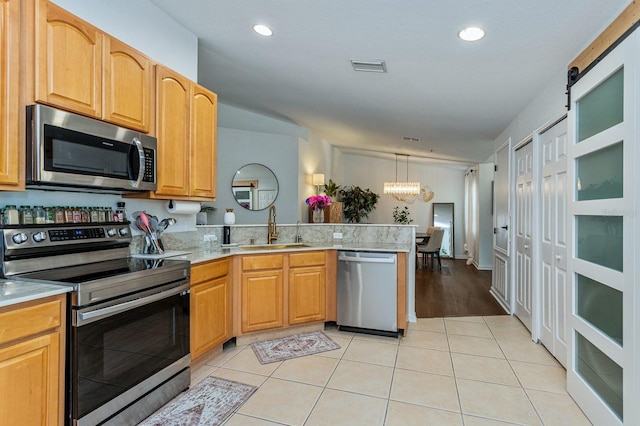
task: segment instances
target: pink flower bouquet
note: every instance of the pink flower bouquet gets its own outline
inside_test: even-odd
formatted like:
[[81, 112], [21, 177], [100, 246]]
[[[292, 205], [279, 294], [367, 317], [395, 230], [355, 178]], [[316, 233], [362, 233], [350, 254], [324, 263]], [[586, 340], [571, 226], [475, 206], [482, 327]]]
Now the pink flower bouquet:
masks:
[[331, 205], [331, 198], [325, 195], [318, 195], [316, 196], [312, 196], [306, 199], [306, 204], [307, 204], [314, 210], [322, 209], [327, 206]]

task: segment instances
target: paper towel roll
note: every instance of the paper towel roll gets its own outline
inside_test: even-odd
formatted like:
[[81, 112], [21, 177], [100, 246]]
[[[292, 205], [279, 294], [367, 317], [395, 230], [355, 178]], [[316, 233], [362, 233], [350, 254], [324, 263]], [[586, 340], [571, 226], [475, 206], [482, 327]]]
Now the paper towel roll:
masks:
[[170, 200], [166, 204], [166, 209], [169, 213], [174, 214], [195, 214], [199, 212], [201, 208], [200, 203], [196, 202]]

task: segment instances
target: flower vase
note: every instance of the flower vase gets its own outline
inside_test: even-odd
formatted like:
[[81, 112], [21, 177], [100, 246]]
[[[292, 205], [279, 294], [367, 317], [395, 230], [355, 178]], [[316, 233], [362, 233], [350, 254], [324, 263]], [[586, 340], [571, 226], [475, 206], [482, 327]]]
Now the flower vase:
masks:
[[324, 208], [313, 209], [312, 219], [313, 217], [313, 223], [324, 223]]

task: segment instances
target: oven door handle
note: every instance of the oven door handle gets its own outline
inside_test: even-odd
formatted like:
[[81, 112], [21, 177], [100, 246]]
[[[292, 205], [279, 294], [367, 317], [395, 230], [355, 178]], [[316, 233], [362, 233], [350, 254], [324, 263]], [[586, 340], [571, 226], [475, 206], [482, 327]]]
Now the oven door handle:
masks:
[[78, 317], [77, 326], [81, 326], [85, 323], [90, 322], [117, 314], [141, 306], [184, 292], [189, 292], [190, 285], [188, 283], [178, 287], [138, 299], [136, 299], [119, 304], [86, 312], [82, 312], [78, 313]]

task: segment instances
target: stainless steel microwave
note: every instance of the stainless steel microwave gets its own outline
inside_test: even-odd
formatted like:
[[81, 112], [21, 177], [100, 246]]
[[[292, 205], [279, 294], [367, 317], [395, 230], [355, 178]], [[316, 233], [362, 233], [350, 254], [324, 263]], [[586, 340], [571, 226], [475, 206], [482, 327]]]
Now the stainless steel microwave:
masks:
[[26, 185], [30, 188], [67, 190], [82, 190], [100, 192], [128, 192], [156, 190], [157, 139], [143, 133], [65, 111], [42, 105], [29, 105], [27, 110]]

